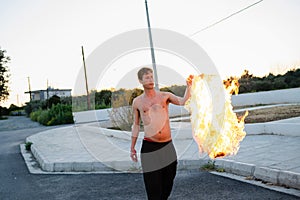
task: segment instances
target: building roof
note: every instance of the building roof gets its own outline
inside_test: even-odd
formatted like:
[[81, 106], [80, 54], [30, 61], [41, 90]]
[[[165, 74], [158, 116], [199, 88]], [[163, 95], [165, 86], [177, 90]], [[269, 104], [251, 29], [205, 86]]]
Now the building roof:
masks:
[[[31, 91], [31, 93], [39, 92], [55, 91], [70, 91], [73, 89], [60, 89], [48, 88], [48, 91], [47, 89], [45, 90], [35, 90]], [[29, 91], [24, 92], [26, 93], [30, 93]]]

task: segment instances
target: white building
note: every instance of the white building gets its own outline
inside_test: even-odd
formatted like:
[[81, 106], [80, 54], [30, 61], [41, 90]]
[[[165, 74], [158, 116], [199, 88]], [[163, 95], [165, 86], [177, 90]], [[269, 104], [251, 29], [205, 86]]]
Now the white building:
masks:
[[[61, 97], [67, 97], [71, 96], [71, 89], [55, 89], [50, 87], [46, 90], [39, 90], [31, 91], [31, 100], [45, 100], [50, 98], [55, 95]], [[30, 94], [30, 92], [25, 92], [26, 94]]]

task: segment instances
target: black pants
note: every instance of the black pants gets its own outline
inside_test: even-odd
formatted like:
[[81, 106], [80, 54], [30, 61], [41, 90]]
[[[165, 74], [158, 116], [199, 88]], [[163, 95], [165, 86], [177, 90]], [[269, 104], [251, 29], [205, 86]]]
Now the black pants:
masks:
[[143, 172], [143, 176], [146, 190], [147, 194], [149, 200], [167, 200], [172, 190], [173, 185], [173, 181], [176, 175], [177, 163], [177, 158], [175, 149], [172, 142], [156, 143], [158, 142], [151, 142], [143, 140], [141, 152], [141, 159]]

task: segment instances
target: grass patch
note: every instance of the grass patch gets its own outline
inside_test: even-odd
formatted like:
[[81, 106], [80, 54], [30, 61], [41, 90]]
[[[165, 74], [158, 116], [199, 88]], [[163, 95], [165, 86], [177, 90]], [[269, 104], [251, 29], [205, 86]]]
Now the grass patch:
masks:
[[31, 145], [34, 143], [30, 142], [26, 142], [25, 145], [25, 149], [28, 151], [32, 150], [31, 149]]
[[233, 106], [233, 108], [234, 110], [241, 109], [249, 108], [263, 106], [267, 106], [272, 105], [274, 104], [256, 104], [254, 105], [237, 106]]
[[207, 164], [204, 164], [201, 168], [202, 170], [207, 171], [214, 171], [221, 172], [225, 172], [225, 169], [221, 168], [219, 168], [215, 165], [215, 161], [211, 160], [209, 160]]
[[122, 129], [118, 127], [107, 127], [107, 129], [117, 130], [121, 131]]
[[[260, 123], [273, 121], [286, 119], [296, 117], [300, 117], [300, 106], [298, 103], [297, 105], [277, 106], [269, 108], [262, 108], [255, 110], [250, 110], [248, 115], [245, 119], [245, 123]], [[190, 122], [190, 119], [184, 119], [182, 120], [175, 121], [177, 122]], [[236, 112], [237, 116], [242, 116], [245, 112], [243, 111], [241, 112]], [[260, 106], [264, 105], [262, 104], [263, 105], [258, 105]]]
[[[296, 117], [299, 117], [300, 115], [300, 105], [289, 105], [287, 106], [282, 106], [267, 108], [263, 108], [249, 111], [249, 115], [245, 118], [245, 123], [258, 123], [267, 122], [285, 119]], [[241, 115], [245, 112], [238, 112], [237, 115]]]

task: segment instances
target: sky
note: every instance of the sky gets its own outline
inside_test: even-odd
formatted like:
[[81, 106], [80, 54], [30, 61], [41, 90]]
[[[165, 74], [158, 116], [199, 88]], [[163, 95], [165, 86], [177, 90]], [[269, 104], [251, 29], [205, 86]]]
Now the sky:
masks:
[[[29, 100], [29, 95], [23, 93], [28, 90], [28, 77], [30, 77], [31, 90], [47, 89], [47, 79], [49, 86], [61, 89], [72, 89], [82, 65], [81, 45], [84, 47], [86, 59], [99, 46], [114, 36], [133, 30], [147, 27], [145, 7], [144, 0], [42, 0], [0, 0], [0, 46], [11, 59], [9, 66], [11, 75], [10, 82], [10, 98], [1, 106], [8, 106], [12, 103], [19, 106]], [[168, 29], [184, 35], [200, 45], [212, 60], [223, 79], [229, 76], [240, 76], [245, 69], [258, 76], [263, 76], [271, 72], [276, 74], [293, 67], [300, 67], [300, 0], [266, 0], [200, 33], [193, 35], [197, 31], [259, 0], [190, 0], [186, 1], [176, 0], [148, 0], [149, 11], [152, 28]], [[151, 64], [150, 51], [143, 50], [126, 55], [113, 63], [114, 67], [139, 66]], [[156, 60], [158, 64], [163, 66], [182, 65], [182, 73], [194, 73], [184, 68], [185, 62], [173, 55], [163, 52], [156, 52]], [[106, 76], [111, 80], [118, 80], [114, 82], [108, 82], [102, 87], [126, 87], [126, 81], [120, 81], [123, 77], [123, 73]], [[184, 79], [173, 78], [167, 81], [165, 85], [184, 84]], [[127, 87], [139, 86], [138, 80], [132, 80], [132, 84]], [[128, 73], [134, 69], [128, 68]], [[91, 88], [100, 90], [100, 88]]]

